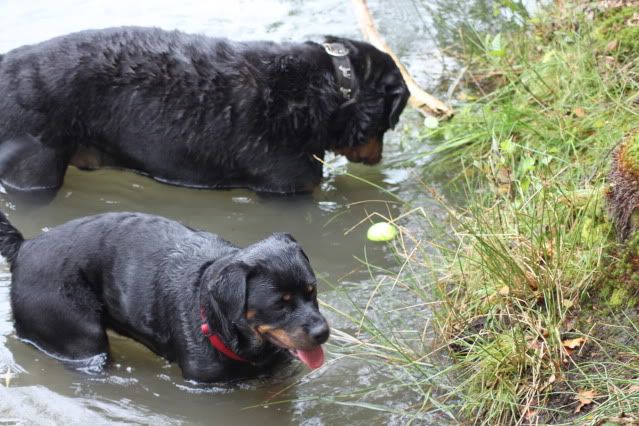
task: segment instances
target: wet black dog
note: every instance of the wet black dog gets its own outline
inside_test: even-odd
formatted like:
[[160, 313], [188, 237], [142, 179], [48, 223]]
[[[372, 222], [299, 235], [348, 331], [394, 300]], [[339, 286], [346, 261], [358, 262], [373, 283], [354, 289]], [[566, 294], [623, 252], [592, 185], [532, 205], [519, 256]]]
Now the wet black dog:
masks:
[[49, 354], [80, 367], [106, 357], [108, 350], [107, 327], [138, 340], [158, 354], [178, 363], [186, 379], [207, 382], [249, 377], [265, 373], [295, 356], [312, 368], [318, 368], [324, 361], [322, 345], [329, 337], [329, 327], [318, 308], [315, 277], [307, 257], [297, 242], [288, 234], [277, 234], [242, 249], [210, 233], [192, 230], [178, 223], [161, 217], [135, 213], [110, 213], [73, 220], [30, 240], [25, 240], [0, 212], [0, 253], [8, 259], [12, 273], [11, 300], [17, 335]]
[[309, 191], [322, 180], [322, 164], [313, 157], [323, 158], [327, 149], [347, 156], [350, 161], [374, 164], [381, 160], [383, 134], [395, 125], [410, 94], [392, 58], [366, 43], [327, 36], [325, 44], [307, 43], [238, 42], [149, 28], [126, 27], [77, 33], [16, 49], [0, 57], [0, 180], [7, 189], [24, 191], [55, 190], [61, 186], [68, 163], [87, 170], [105, 166], [131, 169], [164, 182], [187, 186], [213, 188], [247, 187], [257, 191], [284, 193]]

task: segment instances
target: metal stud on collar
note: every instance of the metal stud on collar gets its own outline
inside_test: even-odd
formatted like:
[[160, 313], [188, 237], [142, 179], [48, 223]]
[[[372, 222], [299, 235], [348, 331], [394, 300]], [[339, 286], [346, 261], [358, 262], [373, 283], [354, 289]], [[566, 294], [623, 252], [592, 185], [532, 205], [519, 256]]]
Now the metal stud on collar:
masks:
[[337, 67], [341, 72], [344, 78], [351, 79], [352, 79], [352, 68], [351, 70], [350, 66], [345, 66], [341, 65]]
[[337, 57], [343, 57], [348, 55], [349, 49], [341, 43], [336, 42], [334, 43], [323, 43], [323, 46], [327, 54]]
[[341, 87], [339, 89], [343, 97], [350, 100], [352, 96], [352, 89]]

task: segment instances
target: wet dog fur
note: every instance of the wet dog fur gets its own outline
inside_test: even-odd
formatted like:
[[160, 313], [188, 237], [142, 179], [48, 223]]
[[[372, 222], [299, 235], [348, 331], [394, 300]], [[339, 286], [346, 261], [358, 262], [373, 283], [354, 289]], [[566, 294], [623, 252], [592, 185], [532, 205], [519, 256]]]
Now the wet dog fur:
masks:
[[332, 59], [319, 43], [238, 42], [153, 28], [124, 27], [79, 32], [13, 50], [0, 57], [0, 182], [10, 191], [55, 191], [61, 186], [69, 163], [83, 169], [110, 167], [130, 169], [164, 182], [191, 187], [214, 188], [246, 187], [260, 192], [285, 193], [308, 192], [321, 182], [323, 159], [327, 149], [346, 156], [350, 161], [374, 164], [381, 160], [384, 133], [396, 124], [410, 94], [392, 58], [367, 43], [328, 36], [326, 42], [339, 42], [349, 49], [348, 57], [352, 65], [355, 87], [352, 99], [346, 101], [339, 88]]
[[[138, 213], [110, 213], [73, 220], [27, 241], [0, 212], [0, 252], [10, 263], [12, 275], [11, 304], [17, 335], [49, 354], [79, 368], [83, 362], [94, 363], [96, 358], [106, 360], [110, 344], [105, 330], [110, 329], [141, 342], [156, 353], [179, 365], [185, 378], [201, 382], [226, 381], [266, 374], [290, 360], [293, 354], [316, 351], [315, 364], [323, 362], [321, 346], [329, 337], [329, 326], [318, 309], [316, 280], [306, 255], [298, 243], [289, 234], [277, 234], [244, 248], [239, 248], [211, 233], [193, 230], [173, 221], [161, 217]], [[201, 328], [203, 320], [242, 361], [232, 359], [213, 347]]]

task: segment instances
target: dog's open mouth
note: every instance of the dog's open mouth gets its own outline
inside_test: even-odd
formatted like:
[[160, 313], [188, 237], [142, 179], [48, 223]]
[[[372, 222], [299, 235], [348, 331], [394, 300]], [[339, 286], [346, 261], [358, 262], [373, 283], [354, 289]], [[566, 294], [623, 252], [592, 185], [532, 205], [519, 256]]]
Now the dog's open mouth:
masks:
[[311, 349], [298, 349], [292, 348], [292, 342], [285, 343], [283, 340], [289, 340], [288, 337], [281, 339], [275, 336], [272, 330], [270, 330], [259, 334], [263, 334], [270, 342], [279, 347], [289, 350], [291, 354], [292, 354], [311, 369], [318, 369], [324, 362], [324, 352], [322, 346], [319, 345]]

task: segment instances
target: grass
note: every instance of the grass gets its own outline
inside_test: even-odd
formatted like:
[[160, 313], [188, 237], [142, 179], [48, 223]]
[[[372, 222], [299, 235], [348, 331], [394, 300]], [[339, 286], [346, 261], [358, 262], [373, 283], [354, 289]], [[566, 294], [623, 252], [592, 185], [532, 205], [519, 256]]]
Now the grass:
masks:
[[[639, 126], [639, 54], [628, 41], [613, 43], [618, 32], [606, 26], [619, 24], [619, 16], [636, 16], [625, 9], [588, 10], [568, 4], [547, 8], [518, 31], [496, 35], [473, 34], [474, 45], [463, 56], [468, 68], [459, 93], [465, 99], [476, 99], [459, 107], [455, 119], [422, 135], [436, 145], [423, 177], [433, 169], [456, 170], [454, 181], [467, 194], [464, 206], [453, 206], [424, 182], [423, 189], [449, 213], [446, 224], [432, 222], [428, 213], [416, 207], [405, 218], [385, 218], [400, 224], [410, 223], [393, 246], [399, 269], [381, 272], [370, 265], [372, 278], [378, 283], [364, 307], [353, 301], [359, 315], [349, 317], [357, 332], [340, 336], [342, 354], [368, 359], [396, 372], [397, 381], [420, 397], [423, 403], [401, 408], [407, 419], [424, 419], [426, 415], [439, 414], [442, 420], [489, 425], [530, 424], [632, 424], [639, 421], [639, 319], [636, 308], [639, 298], [637, 244], [619, 245], [606, 210], [607, 175], [612, 152], [621, 139]], [[401, 309], [410, 309], [412, 321], [405, 325], [391, 315]], [[369, 311], [367, 307], [390, 301], [403, 306]], [[445, 227], [436, 241], [431, 237], [437, 225]], [[454, 362], [441, 364], [444, 352]]]
[[[603, 419], [638, 415], [638, 407], [629, 408], [611, 394], [611, 383], [619, 380], [637, 383], [636, 369], [639, 363], [635, 340], [622, 353], [619, 337], [611, 335], [609, 328], [633, 328], [623, 322], [606, 324], [612, 311], [635, 308], [631, 295], [638, 292], [606, 278], [620, 263], [613, 227], [605, 211], [604, 195], [610, 155], [616, 144], [639, 124], [637, 63], [626, 50], [606, 51], [613, 39], [602, 40], [600, 25], [606, 25], [617, 11], [596, 12], [593, 22], [578, 11], [568, 8], [547, 10], [539, 22], [511, 35], [489, 37], [481, 47], [485, 53], [471, 69], [480, 74], [469, 78], [481, 92], [482, 77], [495, 88], [475, 103], [465, 106], [454, 122], [427, 136], [439, 138], [438, 153], [441, 164], [461, 164], [463, 178], [475, 187], [466, 210], [457, 214], [460, 220], [451, 227], [458, 243], [456, 252], [443, 254], [451, 276], [440, 286], [445, 303], [440, 324], [464, 373], [459, 391], [463, 413], [483, 424], [516, 424], [571, 421], [595, 424]], [[591, 390], [599, 397], [579, 408], [579, 397]], [[606, 360], [616, 368], [594, 368]], [[589, 412], [577, 421], [573, 416]]]

